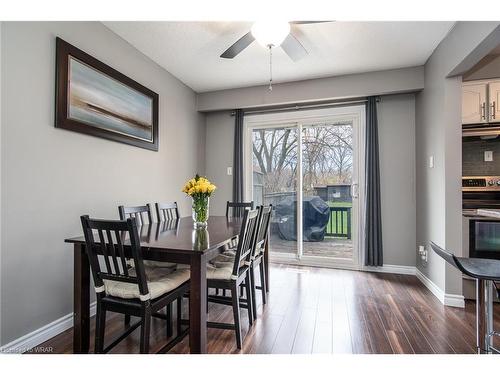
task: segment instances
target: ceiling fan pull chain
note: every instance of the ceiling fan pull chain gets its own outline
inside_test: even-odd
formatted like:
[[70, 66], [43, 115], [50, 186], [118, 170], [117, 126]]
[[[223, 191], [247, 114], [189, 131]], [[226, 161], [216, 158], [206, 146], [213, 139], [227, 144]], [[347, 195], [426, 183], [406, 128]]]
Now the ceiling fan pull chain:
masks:
[[269, 88], [268, 86], [269, 91], [272, 91], [272, 45], [268, 45], [269, 51], [269, 55], [270, 59], [269, 61], [270, 69], [270, 73]]

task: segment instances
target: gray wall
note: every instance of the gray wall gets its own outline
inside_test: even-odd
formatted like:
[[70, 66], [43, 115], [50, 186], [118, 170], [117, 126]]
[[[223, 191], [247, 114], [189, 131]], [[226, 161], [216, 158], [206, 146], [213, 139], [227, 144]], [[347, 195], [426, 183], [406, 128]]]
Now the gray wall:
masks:
[[[417, 95], [416, 112], [416, 143], [417, 157], [416, 161], [417, 193], [417, 244], [428, 245], [432, 240], [458, 255], [462, 254], [461, 182], [461, 77], [447, 78], [448, 74], [466, 59], [470, 53], [498, 26], [498, 22], [458, 22], [452, 30], [433, 53], [425, 65], [425, 89]], [[448, 294], [461, 294], [461, 282], [459, 273], [445, 265], [444, 261], [429, 250], [428, 263], [422, 262], [418, 257], [417, 268]], [[430, 155], [434, 155], [434, 168], [429, 168], [428, 161]]]
[[[142, 204], [148, 202], [177, 200], [184, 215], [189, 213], [189, 202], [180, 191], [183, 183], [196, 172], [204, 170], [204, 116], [196, 112], [194, 92], [99, 23], [77, 22], [13, 23], [5, 22], [2, 29], [1, 84], [2, 95], [1, 164], [2, 191], [1, 284], [2, 290], [1, 309], [2, 345], [72, 312], [72, 299], [73, 259], [71, 246], [63, 243], [64, 238], [81, 234], [78, 215], [87, 214], [97, 217], [117, 218], [117, 205], [122, 204]], [[61, 37], [158, 93], [160, 98], [160, 148], [158, 153], [69, 131], [54, 128], [55, 36]]]
[[[414, 94], [385, 96], [378, 105], [382, 193], [382, 204], [384, 247], [384, 260], [386, 264], [411, 266], [415, 266], [415, 132], [415, 101]], [[210, 211], [215, 214], [224, 214], [225, 202], [231, 200], [232, 190], [232, 177], [226, 175], [226, 168], [232, 165], [234, 126], [234, 117], [230, 117], [230, 111], [208, 113], [206, 117], [206, 174], [217, 182], [218, 190], [212, 199]]]
[[206, 115], [206, 141], [205, 170], [207, 177], [216, 183], [217, 189], [211, 198], [210, 207], [210, 213], [216, 215], [225, 215], [226, 201], [232, 201], [232, 176], [227, 176], [227, 167], [232, 166], [233, 162], [234, 126], [234, 117], [232, 117], [230, 111], [224, 111], [222, 112], [214, 112]]
[[384, 263], [394, 265], [415, 266], [416, 220], [415, 164], [415, 94], [384, 96], [378, 106], [379, 136], [382, 218], [384, 254]]
[[413, 92], [423, 89], [424, 77], [422, 67], [399, 69], [365, 73], [298, 81], [273, 85], [273, 90], [269, 91], [266, 86], [258, 86], [200, 93], [197, 97], [197, 108], [201, 111], [215, 111], [283, 104], [334, 99], [353, 98], [374, 95], [382, 95], [398, 93]]

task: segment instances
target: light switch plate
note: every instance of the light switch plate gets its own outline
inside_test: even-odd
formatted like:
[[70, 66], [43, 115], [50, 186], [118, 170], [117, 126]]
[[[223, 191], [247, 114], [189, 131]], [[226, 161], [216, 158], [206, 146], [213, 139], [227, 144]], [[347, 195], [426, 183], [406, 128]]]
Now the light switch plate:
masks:
[[489, 162], [493, 161], [493, 151], [484, 151], [484, 160], [485, 162]]
[[230, 176], [232, 175], [232, 167], [227, 167], [227, 175]]
[[429, 168], [434, 168], [434, 157], [432, 154], [429, 158]]

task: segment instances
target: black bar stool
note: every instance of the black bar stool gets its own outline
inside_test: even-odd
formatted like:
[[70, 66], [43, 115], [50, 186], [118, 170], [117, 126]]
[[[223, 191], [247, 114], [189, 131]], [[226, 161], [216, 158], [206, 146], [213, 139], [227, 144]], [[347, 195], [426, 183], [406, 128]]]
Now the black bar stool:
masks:
[[[500, 332], [494, 331], [493, 322], [493, 291], [496, 286], [495, 281], [500, 281], [500, 260], [476, 258], [469, 258], [457, 257], [441, 248], [433, 242], [429, 243], [433, 250], [447, 262], [465, 274], [476, 279], [476, 343], [478, 354], [495, 352], [500, 354], [500, 350], [493, 346], [493, 336], [500, 336]], [[497, 287], [497, 294], [500, 292]]]

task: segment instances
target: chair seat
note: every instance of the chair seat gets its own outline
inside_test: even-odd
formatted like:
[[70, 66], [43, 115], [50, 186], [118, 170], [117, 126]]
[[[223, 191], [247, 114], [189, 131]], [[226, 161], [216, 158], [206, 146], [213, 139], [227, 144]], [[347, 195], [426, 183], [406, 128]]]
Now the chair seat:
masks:
[[[175, 289], [190, 279], [190, 273], [189, 269], [184, 269], [176, 270], [169, 268], [149, 267], [145, 267], [148, 288], [151, 299], [155, 299]], [[140, 292], [137, 284], [127, 283], [119, 281], [109, 280], [104, 280], [105, 290], [108, 295], [125, 299], [135, 299], [140, 298]], [[135, 268], [131, 268], [128, 273], [131, 275], [135, 275]]]
[[223, 262], [234, 262], [234, 261], [236, 254], [236, 249], [229, 249], [218, 255], [215, 259], [210, 262], [213, 263], [213, 264]]
[[[232, 275], [234, 264], [235, 263], [221, 262], [215, 265], [209, 264], [207, 266], [207, 270], [206, 275], [207, 279], [224, 280], [232, 280]], [[242, 264], [239, 269], [239, 275], [241, 275], [249, 269], [249, 267]]]
[[[224, 262], [234, 262], [235, 255], [236, 253], [236, 249], [230, 249], [225, 251], [219, 255], [210, 263], [214, 264]], [[254, 257], [256, 258], [264, 254], [264, 253], [265, 252], [261, 251]]]
[[[145, 267], [152, 267], [163, 268], [176, 269], [177, 267], [177, 263], [166, 262], [158, 261], [147, 260], [143, 260], [143, 263]], [[133, 259], [129, 259], [128, 258], [127, 263], [130, 267], [134, 267], [134, 261]]]
[[231, 263], [218, 262], [217, 261], [216, 266], [212, 265], [207, 265], [207, 274], [206, 272], [207, 279], [230, 280], [231, 278], [232, 273], [233, 269], [233, 264]]
[[225, 262], [217, 262], [216, 265], [207, 265], [207, 274], [206, 272], [207, 279], [227, 280], [231, 280], [232, 273], [234, 264], [233, 263]]
[[236, 249], [238, 245], [239, 240], [239, 236], [238, 235], [234, 237], [233, 237], [230, 242], [229, 244], [229, 248], [232, 249]]

